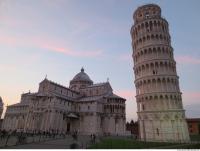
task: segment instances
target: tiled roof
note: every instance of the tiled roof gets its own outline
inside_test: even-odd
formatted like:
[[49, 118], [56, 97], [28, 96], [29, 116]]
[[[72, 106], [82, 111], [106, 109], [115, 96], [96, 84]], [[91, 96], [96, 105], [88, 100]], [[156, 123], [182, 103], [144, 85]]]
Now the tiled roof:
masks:
[[83, 81], [91, 83], [93, 83], [93, 82], [87, 74], [85, 73], [83, 67], [81, 70], [81, 72], [80, 72], [74, 76], [74, 77], [70, 82], [70, 83], [72, 82], [79, 81], [77, 82]]
[[15, 104], [7, 106], [10, 107], [17, 107], [24, 106], [28, 106], [30, 104], [21, 103], [17, 103]]
[[52, 81], [47, 79], [43, 80], [44, 82], [46, 80], [51, 83], [52, 84], [57, 86], [68, 90], [74, 93], [79, 94], [79, 92], [72, 90], [71, 89], [67, 87]]
[[110, 95], [106, 97], [109, 98], [116, 98], [126, 100], [126, 99], [119, 96], [113, 93]]
[[103, 95], [99, 95], [101, 96], [95, 96], [83, 97], [77, 100], [77, 102], [81, 101], [80, 102], [84, 101], [88, 102], [86, 101], [96, 101], [103, 98], [104, 97], [106, 96]]
[[110, 94], [99, 95], [95, 96], [83, 97], [77, 100], [78, 101], [95, 101], [99, 100], [103, 98], [114, 98], [126, 100], [126, 99], [123, 98], [118, 96], [118, 95], [112, 93]]
[[98, 83], [91, 85], [85, 88], [97, 87], [102, 86], [103, 86], [109, 83], [107, 82], [103, 82], [105, 83]]

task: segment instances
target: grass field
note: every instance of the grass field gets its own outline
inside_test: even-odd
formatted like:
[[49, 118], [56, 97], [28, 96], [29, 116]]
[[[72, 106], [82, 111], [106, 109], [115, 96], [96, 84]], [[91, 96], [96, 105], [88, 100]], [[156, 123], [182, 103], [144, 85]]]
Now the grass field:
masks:
[[165, 148], [165, 147], [162, 149], [200, 149], [200, 143], [198, 144], [185, 144], [177, 146], [173, 146]]
[[106, 138], [104, 139], [98, 143], [94, 144], [88, 148], [91, 149], [154, 149], [158, 148], [163, 149], [199, 149], [200, 147], [200, 143], [198, 144], [183, 144], [173, 143], [155, 142], [148, 142], [136, 141], [132, 139], [126, 139], [110, 138]]
[[137, 149], [150, 148], [154, 148], [164, 146], [166, 146], [177, 145], [173, 143], [169, 143], [153, 142], [145, 142], [137, 141], [130, 139], [119, 139], [107, 138], [105, 139], [104, 139], [100, 142], [92, 145], [91, 147], [90, 145], [90, 149]]
[[200, 135], [190, 135], [191, 141], [200, 141]]

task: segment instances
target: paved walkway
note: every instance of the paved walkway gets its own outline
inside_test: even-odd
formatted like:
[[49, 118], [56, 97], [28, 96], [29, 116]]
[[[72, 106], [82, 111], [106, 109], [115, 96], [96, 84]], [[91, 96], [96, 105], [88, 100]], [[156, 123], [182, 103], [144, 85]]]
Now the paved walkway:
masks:
[[[5, 148], [5, 146], [13, 146], [17, 144], [18, 140], [17, 136], [5, 136], [7, 137], [2, 138], [4, 139], [0, 138], [0, 148]], [[48, 136], [48, 138], [41, 136], [33, 136], [35, 137], [28, 136], [26, 139], [27, 144], [42, 141], [46, 141], [51, 140], [54, 138], [49, 138]], [[58, 137], [57, 135], [57, 138], [61, 138], [60, 136]]]
[[77, 141], [73, 140], [74, 139], [70, 136], [68, 136], [64, 139], [60, 139], [52, 140], [41, 142], [26, 144], [23, 145], [11, 146], [5, 148], [12, 149], [70, 149], [71, 144], [75, 143], [78, 144], [78, 148], [87, 148], [89, 146], [90, 142], [90, 136], [79, 136]]

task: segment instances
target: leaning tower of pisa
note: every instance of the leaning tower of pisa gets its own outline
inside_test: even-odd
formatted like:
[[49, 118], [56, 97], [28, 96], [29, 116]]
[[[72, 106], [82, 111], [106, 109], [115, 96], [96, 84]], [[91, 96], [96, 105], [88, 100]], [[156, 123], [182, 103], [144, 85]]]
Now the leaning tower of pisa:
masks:
[[157, 5], [153, 4], [149, 4], [137, 8], [133, 16], [134, 24], [131, 30], [133, 53], [135, 79], [136, 93], [136, 98], [137, 104], [140, 139], [146, 141], [159, 141], [168, 142], [172, 141], [181, 142], [188, 141], [190, 140], [187, 126], [185, 118], [185, 112], [183, 108], [181, 94], [179, 87], [179, 78], [176, 71], [176, 63], [174, 59], [173, 53], [173, 49], [171, 46], [171, 40], [169, 32], [168, 23], [161, 15], [161, 8]]

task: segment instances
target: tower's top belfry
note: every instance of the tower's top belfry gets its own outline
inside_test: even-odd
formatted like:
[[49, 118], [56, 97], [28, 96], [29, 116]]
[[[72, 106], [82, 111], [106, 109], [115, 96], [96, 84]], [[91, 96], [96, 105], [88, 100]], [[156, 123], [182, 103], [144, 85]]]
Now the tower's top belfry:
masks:
[[149, 4], [145, 5], [138, 7], [136, 11], [134, 12], [133, 17], [135, 23], [142, 21], [149, 18], [160, 18], [161, 16], [161, 9], [158, 5], [154, 4]]

